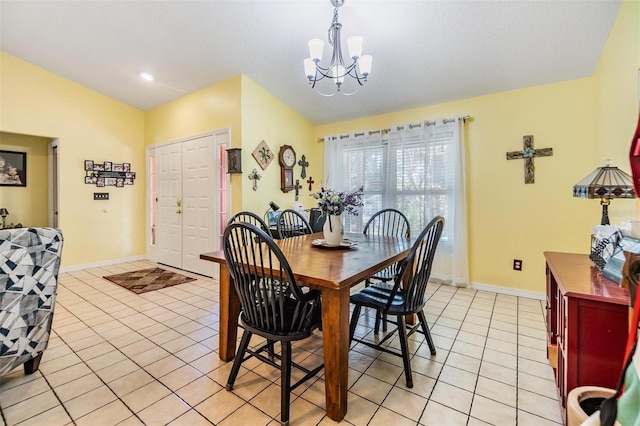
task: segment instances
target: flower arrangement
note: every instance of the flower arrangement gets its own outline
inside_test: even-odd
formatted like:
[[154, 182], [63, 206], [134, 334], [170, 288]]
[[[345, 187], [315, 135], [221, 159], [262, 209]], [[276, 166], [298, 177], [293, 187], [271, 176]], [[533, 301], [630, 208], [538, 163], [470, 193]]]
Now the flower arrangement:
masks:
[[354, 192], [340, 192], [322, 187], [320, 191], [309, 195], [318, 200], [318, 208], [325, 213], [332, 215], [339, 215], [345, 212], [354, 215], [358, 215], [358, 208], [364, 206], [362, 199], [364, 192], [363, 185]]

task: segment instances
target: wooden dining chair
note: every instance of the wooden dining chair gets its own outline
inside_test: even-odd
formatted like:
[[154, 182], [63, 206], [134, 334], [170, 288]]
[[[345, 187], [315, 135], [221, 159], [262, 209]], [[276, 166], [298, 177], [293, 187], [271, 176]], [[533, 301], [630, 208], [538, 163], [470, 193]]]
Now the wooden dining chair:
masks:
[[[423, 309], [426, 303], [425, 293], [429, 278], [436, 249], [444, 227], [444, 219], [439, 216], [433, 219], [420, 234], [407, 256], [400, 264], [400, 270], [393, 279], [394, 283], [389, 292], [373, 286], [367, 287], [351, 296], [350, 300], [354, 307], [350, 323], [350, 342], [355, 341], [376, 349], [401, 357], [403, 362], [407, 387], [413, 387], [413, 383], [408, 342], [408, 337], [420, 327], [424, 335], [432, 355], [436, 355], [436, 349], [432, 339]], [[355, 338], [354, 335], [362, 307], [371, 308], [391, 316], [395, 316], [397, 328], [380, 340], [376, 342]], [[401, 354], [384, 345], [396, 332], [398, 332], [400, 342]], [[407, 331], [405, 315], [417, 314], [418, 323]]]
[[[374, 235], [410, 238], [410, 225], [408, 220], [404, 214], [397, 209], [387, 208], [376, 212], [367, 222], [363, 230], [363, 234], [368, 235]], [[399, 269], [399, 263], [395, 263], [377, 272], [365, 280], [365, 286], [369, 287], [372, 283], [372, 279], [385, 283], [391, 281], [397, 273]], [[374, 329], [376, 333], [379, 331], [381, 319], [383, 325], [382, 330], [387, 332], [387, 323], [386, 316], [380, 312], [376, 312], [376, 316]], [[388, 290], [389, 286], [382, 285], [377, 287]]]
[[283, 239], [313, 233], [310, 223], [304, 215], [297, 211], [292, 209], [285, 209], [278, 217], [277, 228], [278, 238]]
[[[240, 320], [244, 330], [226, 386], [227, 392], [232, 390], [242, 363], [254, 357], [281, 370], [281, 422], [287, 426], [289, 419], [290, 394], [292, 390], [322, 370], [323, 364], [311, 369], [306, 368], [292, 361], [292, 353], [291, 342], [307, 339], [321, 325], [320, 291], [314, 290], [303, 292], [296, 281], [288, 261], [270, 236], [252, 224], [237, 222], [229, 225], [223, 234], [223, 251], [235, 289], [239, 297], [241, 308]], [[279, 341], [281, 345], [281, 354], [275, 357], [279, 362], [265, 355], [272, 341]], [[255, 349], [249, 347], [250, 339], [255, 334], [266, 339], [265, 343]], [[292, 385], [291, 380], [292, 365], [305, 373], [303, 377]], [[255, 241], [250, 245], [244, 244], [247, 241]], [[281, 291], [286, 285], [287, 291]]]

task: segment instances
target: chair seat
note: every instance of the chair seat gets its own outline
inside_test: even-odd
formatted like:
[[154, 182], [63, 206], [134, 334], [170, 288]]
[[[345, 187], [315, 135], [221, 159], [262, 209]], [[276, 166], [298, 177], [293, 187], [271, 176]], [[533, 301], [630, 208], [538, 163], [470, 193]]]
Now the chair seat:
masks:
[[351, 295], [350, 300], [352, 303], [378, 310], [386, 314], [395, 315], [405, 315], [415, 313], [422, 310], [424, 304], [418, 306], [414, 309], [407, 309], [405, 305], [406, 299], [404, 291], [400, 289], [395, 295], [388, 309], [387, 304], [391, 295], [391, 290], [394, 287], [390, 286], [390, 290], [383, 287], [370, 286], [365, 288], [359, 292]]

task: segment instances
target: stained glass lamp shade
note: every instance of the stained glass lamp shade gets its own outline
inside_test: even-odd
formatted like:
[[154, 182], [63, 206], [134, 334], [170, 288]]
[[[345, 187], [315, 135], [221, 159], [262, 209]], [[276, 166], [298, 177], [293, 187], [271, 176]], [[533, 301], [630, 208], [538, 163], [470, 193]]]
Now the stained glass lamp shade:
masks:
[[595, 199], [599, 197], [602, 209], [601, 225], [609, 225], [608, 209], [611, 199], [616, 198], [636, 198], [633, 187], [633, 181], [631, 176], [625, 172], [613, 166], [607, 161], [606, 165], [598, 168], [579, 182], [573, 188], [573, 193], [574, 197]]

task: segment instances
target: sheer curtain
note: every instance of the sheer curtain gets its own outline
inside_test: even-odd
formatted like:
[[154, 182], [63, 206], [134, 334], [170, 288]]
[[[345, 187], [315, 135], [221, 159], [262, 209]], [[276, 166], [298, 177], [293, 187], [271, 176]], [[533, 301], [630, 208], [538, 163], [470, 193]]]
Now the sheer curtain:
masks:
[[445, 228], [432, 271], [432, 279], [460, 286], [468, 286], [468, 263], [466, 201], [466, 190], [463, 119], [457, 117], [400, 126], [393, 126], [389, 129], [325, 137], [325, 186], [344, 191], [350, 191], [364, 185], [364, 208], [359, 216], [345, 215], [345, 232], [361, 232], [364, 225], [371, 215], [382, 208], [395, 208], [403, 212], [410, 221], [412, 235], [416, 236], [434, 216], [440, 215], [445, 218]]

